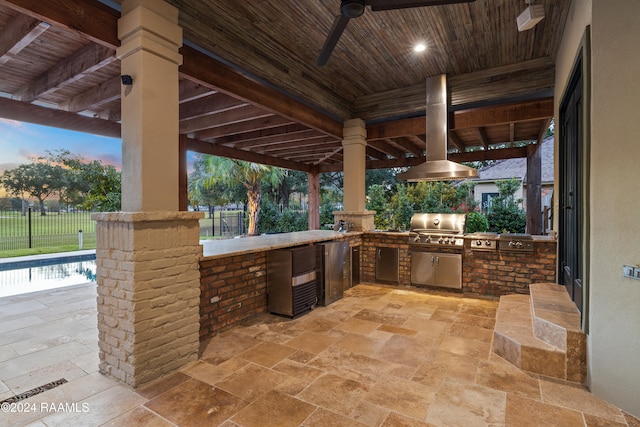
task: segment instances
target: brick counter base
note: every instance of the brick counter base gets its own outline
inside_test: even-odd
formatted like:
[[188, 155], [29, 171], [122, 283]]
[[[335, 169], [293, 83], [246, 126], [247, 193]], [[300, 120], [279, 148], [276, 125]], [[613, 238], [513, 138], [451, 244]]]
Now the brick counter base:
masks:
[[534, 246], [534, 252], [476, 251], [465, 249], [463, 264], [463, 290], [465, 294], [498, 296], [516, 293], [529, 294], [529, 284], [540, 282], [555, 283], [556, 279], [556, 241], [535, 241]]
[[[556, 279], [556, 242], [551, 240], [534, 240], [534, 252], [474, 251], [470, 250], [470, 242], [468, 239], [462, 252], [463, 260], [462, 291], [433, 287], [434, 290], [446, 290], [472, 296], [497, 297], [503, 295], [517, 293], [528, 294], [530, 283], [545, 282], [555, 283]], [[410, 260], [411, 248], [408, 243], [407, 234], [376, 233], [364, 233], [363, 242], [361, 268], [361, 276], [363, 281], [375, 282], [376, 254], [376, 247], [390, 247], [399, 249], [399, 278], [398, 285], [407, 286], [411, 285], [411, 273]], [[416, 250], [452, 253], [457, 252], [446, 247], [434, 249], [423, 247]], [[423, 285], [413, 285], [418, 287], [431, 288]]]
[[[200, 264], [200, 325], [199, 338], [202, 342], [243, 321], [268, 311], [267, 290], [267, 251], [210, 259], [201, 259]], [[338, 240], [348, 240], [352, 247], [361, 245], [362, 239], [358, 236]]]
[[201, 286], [200, 305], [200, 341], [213, 337], [219, 332], [255, 315], [267, 311], [266, 251], [255, 253], [200, 261]]

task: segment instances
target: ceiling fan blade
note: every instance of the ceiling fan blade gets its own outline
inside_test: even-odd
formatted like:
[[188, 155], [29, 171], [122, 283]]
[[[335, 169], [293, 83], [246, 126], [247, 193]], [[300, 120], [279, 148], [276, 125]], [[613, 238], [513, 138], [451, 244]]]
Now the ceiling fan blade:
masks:
[[334, 21], [332, 27], [320, 53], [317, 60], [317, 65], [321, 66], [325, 65], [329, 58], [333, 50], [340, 38], [350, 19], [342, 15], [338, 15]]
[[371, 7], [372, 11], [378, 11], [399, 9], [431, 6], [444, 5], [459, 3], [468, 3], [476, 1], [474, 0], [421, 0], [423, 1], [415, 0], [367, 0], [367, 4]]

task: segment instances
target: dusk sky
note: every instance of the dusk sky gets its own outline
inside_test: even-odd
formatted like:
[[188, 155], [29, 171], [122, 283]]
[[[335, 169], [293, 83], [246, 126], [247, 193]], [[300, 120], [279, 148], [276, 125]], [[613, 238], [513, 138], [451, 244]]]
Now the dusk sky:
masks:
[[[46, 150], [52, 151], [64, 149], [87, 160], [99, 160], [104, 164], [112, 165], [121, 171], [121, 139], [113, 138], [71, 131], [0, 118], [0, 174], [7, 169], [12, 169], [21, 164], [30, 162], [32, 158], [45, 155]], [[194, 154], [189, 152], [188, 159], [188, 169], [191, 170]]]
[[15, 168], [17, 165], [30, 162], [31, 158], [45, 155], [46, 150], [53, 151], [61, 149], [65, 149], [88, 160], [99, 160], [104, 164], [114, 165], [119, 171], [121, 167], [121, 143], [120, 139], [106, 137], [48, 127], [10, 120], [0, 118], [0, 172], [9, 169]]

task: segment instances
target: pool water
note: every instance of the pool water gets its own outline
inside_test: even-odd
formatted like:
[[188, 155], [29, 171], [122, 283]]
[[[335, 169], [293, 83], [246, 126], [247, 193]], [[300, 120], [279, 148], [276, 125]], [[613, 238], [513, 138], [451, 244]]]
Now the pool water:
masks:
[[0, 271], [0, 297], [5, 297], [38, 291], [47, 290], [86, 283], [91, 281], [95, 281], [96, 273], [96, 264], [95, 260], [82, 260], [72, 262], [49, 265], [42, 265], [3, 271]]

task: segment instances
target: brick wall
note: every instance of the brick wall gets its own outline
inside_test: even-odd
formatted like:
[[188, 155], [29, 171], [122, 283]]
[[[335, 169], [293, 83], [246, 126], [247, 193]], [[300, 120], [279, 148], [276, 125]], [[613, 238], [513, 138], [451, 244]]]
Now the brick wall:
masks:
[[97, 241], [96, 248], [98, 294], [97, 298], [100, 371], [133, 387], [137, 387], [175, 371], [198, 358], [198, 306], [199, 278], [198, 261], [202, 255], [202, 247], [199, 243], [199, 213], [177, 212], [150, 212], [146, 213], [103, 213], [91, 215], [97, 221], [96, 232]]
[[[268, 312], [267, 295], [267, 251], [257, 253], [209, 259], [205, 258], [200, 261], [201, 287], [200, 304], [200, 341], [204, 341], [229, 328], [260, 313]], [[362, 240], [360, 236], [355, 236], [336, 240], [348, 240], [352, 246], [360, 245]]]
[[[456, 250], [448, 248], [437, 248], [437, 252], [461, 253], [463, 257], [463, 294], [485, 296], [497, 296], [514, 293], [528, 293], [528, 284], [538, 282], [556, 282], [556, 242], [549, 240], [536, 240], [534, 244], [534, 253], [471, 251], [469, 241], [466, 241], [464, 250]], [[375, 282], [376, 248], [381, 247], [399, 248], [399, 285], [411, 285], [410, 249], [407, 234], [381, 233], [364, 233], [363, 238], [361, 268], [361, 281]], [[422, 248], [418, 250], [433, 251], [433, 249]]]
[[498, 296], [507, 294], [518, 293], [529, 294], [529, 289], [528, 285], [532, 283], [548, 282], [556, 283], [556, 241], [534, 241], [534, 253], [520, 252], [490, 251], [472, 251], [467, 248], [464, 253], [463, 268], [463, 282], [464, 292], [469, 294]]
[[267, 311], [267, 283], [266, 252], [258, 252], [251, 254], [239, 255], [213, 259], [203, 259], [200, 263], [201, 284], [200, 307], [200, 341], [205, 340], [241, 321]]

